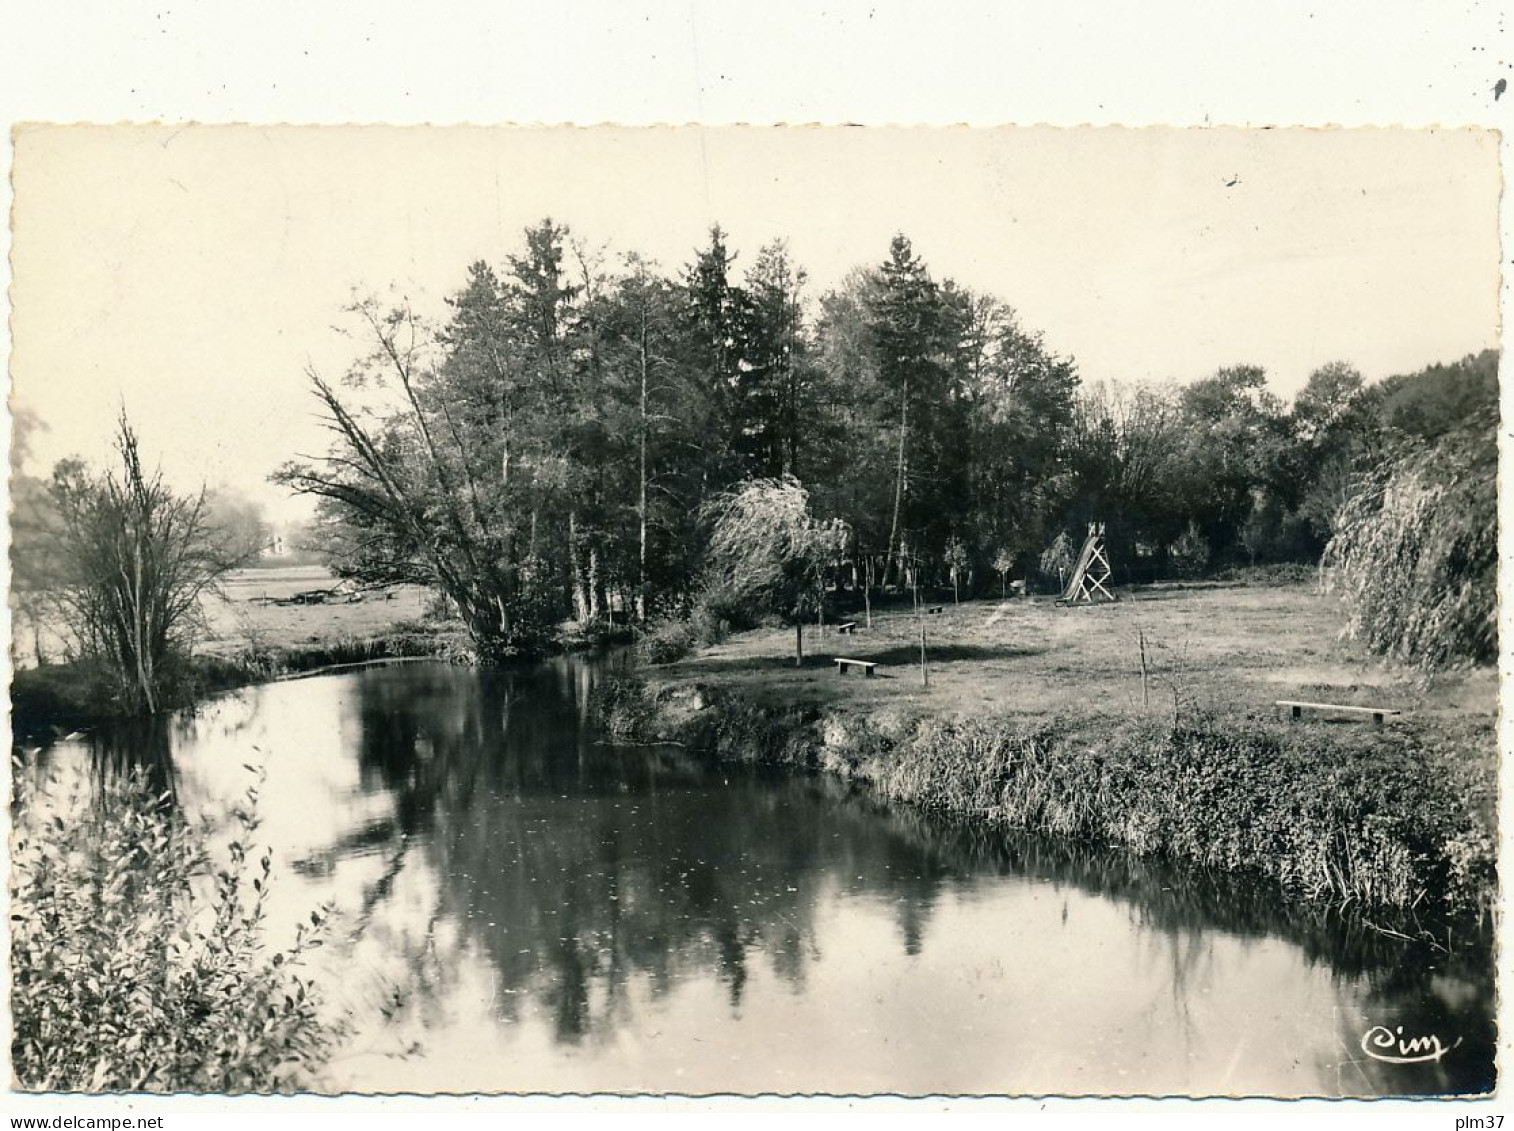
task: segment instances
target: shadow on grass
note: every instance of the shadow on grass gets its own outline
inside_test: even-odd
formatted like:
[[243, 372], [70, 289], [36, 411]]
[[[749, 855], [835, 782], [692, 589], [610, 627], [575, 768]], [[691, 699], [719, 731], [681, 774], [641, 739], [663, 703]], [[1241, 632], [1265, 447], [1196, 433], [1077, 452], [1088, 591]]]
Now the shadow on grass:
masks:
[[[916, 643], [901, 644], [881, 649], [864, 640], [827, 641], [827, 647], [815, 654], [806, 655], [802, 667], [796, 667], [793, 656], [764, 655], [758, 656], [703, 657], [680, 664], [690, 670], [717, 670], [722, 673], [745, 672], [784, 672], [834, 670], [834, 659], [839, 656], [879, 664], [878, 676], [885, 675], [884, 669], [918, 666], [919, 650]], [[946, 664], [965, 661], [978, 662], [1023, 658], [1041, 654], [1045, 647], [1008, 644], [988, 646], [984, 645], [945, 643], [938, 645], [927, 643], [927, 657], [930, 664]]]
[[[1045, 647], [1009, 643], [994, 645], [948, 643], [934, 644], [927, 640], [927, 659], [930, 664], [942, 664], [958, 662], [982, 662], [1023, 658], [1042, 654], [1046, 651]], [[909, 643], [880, 650], [863, 648], [847, 651], [843, 654], [854, 658], [875, 662], [882, 666], [895, 666], [918, 665], [920, 656], [918, 643]]]

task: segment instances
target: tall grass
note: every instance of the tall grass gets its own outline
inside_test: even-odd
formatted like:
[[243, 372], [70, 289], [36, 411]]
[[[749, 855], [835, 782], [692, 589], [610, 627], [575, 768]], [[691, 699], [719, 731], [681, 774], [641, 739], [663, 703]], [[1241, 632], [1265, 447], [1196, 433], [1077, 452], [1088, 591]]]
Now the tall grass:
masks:
[[270, 952], [262, 938], [272, 859], [249, 857], [256, 824], [255, 788], [233, 814], [236, 829], [221, 861], [207, 849], [205, 831], [192, 825], [137, 774], [105, 784], [91, 802], [55, 809], [19, 783], [11, 878], [12, 1066], [19, 1087], [29, 1090], [242, 1092], [291, 1090], [307, 1084], [340, 1032], [321, 1016], [319, 992], [300, 969], [307, 952], [322, 944], [323, 911], [313, 911], [288, 949]]
[[1474, 726], [1436, 741], [1404, 729], [1359, 730], [1254, 722], [1225, 726], [1201, 718], [1176, 725], [1138, 718], [1092, 730], [1063, 720], [1031, 725], [996, 719], [947, 721], [790, 704], [772, 704], [700, 688], [700, 710], [678, 710], [678, 698], [619, 688], [605, 701], [609, 725], [639, 738], [672, 737], [721, 757], [819, 768], [869, 785], [885, 798], [984, 819], [997, 825], [1087, 840], [1210, 869], [1264, 876], [1301, 898], [1404, 908], [1428, 901], [1453, 909], [1481, 909], [1489, 903], [1496, 886], [1496, 786], [1491, 759], [1466, 758], [1466, 747], [1493, 743], [1491, 731]]

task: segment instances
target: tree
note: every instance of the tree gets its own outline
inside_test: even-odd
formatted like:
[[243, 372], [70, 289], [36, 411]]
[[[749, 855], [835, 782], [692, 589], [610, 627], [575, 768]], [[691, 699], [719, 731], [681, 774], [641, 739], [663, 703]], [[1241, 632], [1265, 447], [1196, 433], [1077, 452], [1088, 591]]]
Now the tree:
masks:
[[33, 662], [39, 666], [48, 662], [48, 652], [43, 639], [53, 592], [61, 566], [59, 516], [56, 498], [48, 479], [23, 473], [33, 432], [46, 426], [34, 413], [18, 407], [14, 410], [10, 490], [11, 578], [9, 601], [13, 617], [12, 661], [19, 664], [22, 624], [30, 630]]
[[817, 414], [813, 398], [816, 374], [809, 360], [808, 339], [804, 332], [802, 292], [808, 276], [794, 264], [784, 241], [776, 241], [761, 248], [744, 281], [746, 364], [741, 378], [745, 391], [743, 406], [747, 444], [758, 476], [800, 475], [801, 448], [814, 431]]
[[85, 659], [99, 664], [128, 714], [157, 712], [191, 648], [195, 630], [200, 624], [200, 598], [232, 564], [208, 527], [205, 494], [182, 496], [165, 486], [160, 471], [149, 475], [142, 468], [137, 438], [123, 410], [119, 418], [116, 441], [120, 469], [96, 476], [75, 461], [60, 465], [51, 488], [58, 515], [55, 596], [64, 620]]
[[970, 293], [966, 296], [964, 328], [959, 345], [971, 409], [966, 428], [971, 461], [967, 476], [966, 518], [971, 524], [979, 547], [999, 546], [1011, 551], [1043, 544], [1048, 526], [1066, 506], [1071, 482], [1069, 456], [1079, 379], [1073, 362], [1050, 353], [1040, 335], [1025, 331], [1011, 307], [991, 296]]
[[1072, 473], [1070, 501], [1062, 522], [1063, 529], [1081, 531], [1090, 521], [1107, 523], [1107, 544], [1114, 557], [1129, 562], [1138, 544], [1161, 549], [1171, 544], [1185, 529], [1188, 521], [1178, 486], [1182, 445], [1179, 412], [1169, 397], [1154, 389], [1095, 386], [1078, 399], [1069, 439], [1069, 461]]
[[444, 594], [458, 609], [475, 647], [485, 656], [505, 655], [535, 648], [539, 626], [523, 612], [515, 518], [517, 495], [507, 454], [493, 464], [500, 469], [492, 490], [485, 487], [480, 458], [499, 453], [501, 446], [469, 443], [469, 420], [485, 419], [474, 405], [468, 415], [455, 412], [451, 402], [458, 386], [427, 364], [436, 343], [405, 305], [386, 312], [370, 299], [350, 308], [367, 330], [371, 350], [349, 374], [349, 382], [389, 396], [390, 409], [370, 424], [312, 369], [307, 375], [334, 439], [333, 449], [318, 460], [286, 464], [274, 477], [275, 481], [322, 501], [322, 515], [337, 547], [339, 571], [372, 582], [421, 584]]
[[620, 484], [618, 536], [611, 548], [615, 569], [632, 583], [635, 621], [645, 623], [659, 580], [671, 588], [693, 572], [693, 558], [699, 542], [689, 524], [684, 499], [690, 487], [681, 471], [690, 462], [691, 446], [679, 425], [700, 418], [697, 391], [676, 363], [678, 300], [675, 288], [657, 274], [653, 264], [634, 254], [626, 256], [624, 269], [587, 308], [585, 317], [595, 324], [608, 405], [607, 429], [610, 435], [606, 473]]
[[1498, 655], [1497, 596], [1498, 553], [1496, 412], [1490, 408], [1460, 429], [1364, 479], [1338, 517], [1335, 534], [1327, 548], [1326, 561], [1337, 566], [1337, 579], [1349, 607], [1348, 631], [1370, 649], [1430, 670], [1466, 663], [1491, 663]]
[[1066, 531], [1060, 531], [1054, 540], [1042, 553], [1039, 560], [1039, 567], [1042, 573], [1048, 575], [1055, 574], [1058, 578], [1059, 591], [1066, 588], [1068, 576], [1075, 564], [1071, 542]]
[[713, 571], [737, 594], [760, 603], [792, 622], [795, 628], [795, 665], [803, 665], [803, 621], [819, 607], [825, 570], [845, 549], [850, 531], [840, 520], [818, 521], [810, 515], [808, 494], [795, 479], [750, 480], [709, 501], [705, 513], [713, 527], [708, 554]]
[[991, 566], [1001, 579], [1001, 597], [1007, 598], [1007, 575], [1014, 569], [1015, 561], [1015, 554], [1007, 547], [999, 547]]
[[745, 332], [748, 322], [748, 295], [731, 281], [731, 271], [737, 257], [727, 248], [725, 231], [717, 224], [710, 229], [708, 246], [697, 252], [694, 262], [686, 267], [681, 288], [683, 303], [680, 334], [684, 364], [690, 369], [707, 409], [707, 431], [701, 446], [700, 505], [715, 486], [755, 475], [756, 460], [751, 439], [745, 433], [750, 382], [745, 379]]
[[272, 539], [272, 530], [260, 506], [241, 492], [233, 488], [222, 486], [206, 492], [206, 524], [220, 545], [224, 558], [237, 565], [245, 565], [255, 561], [270, 544]]
[[944, 556], [954, 593], [954, 604], [960, 604], [960, 584], [961, 576], [966, 570], [970, 561], [966, 546], [960, 538], [953, 536], [947, 543]]
[[1241, 530], [1254, 508], [1254, 489], [1263, 488], [1263, 500], [1294, 488], [1286, 476], [1280, 475], [1282, 454], [1289, 448], [1288, 419], [1277, 399], [1265, 390], [1265, 372], [1256, 366], [1227, 367], [1184, 388], [1177, 399], [1180, 417], [1177, 488], [1183, 509], [1216, 556], [1224, 555], [1239, 541]]
[[903, 571], [904, 546], [913, 515], [905, 511], [912, 466], [916, 476], [928, 474], [940, 453], [931, 451], [921, 440], [930, 436], [929, 414], [942, 404], [943, 372], [940, 355], [944, 318], [939, 289], [904, 234], [893, 237], [889, 257], [878, 270], [876, 287], [870, 291], [867, 313], [880, 383], [898, 406], [893, 496], [884, 585], [893, 569]]

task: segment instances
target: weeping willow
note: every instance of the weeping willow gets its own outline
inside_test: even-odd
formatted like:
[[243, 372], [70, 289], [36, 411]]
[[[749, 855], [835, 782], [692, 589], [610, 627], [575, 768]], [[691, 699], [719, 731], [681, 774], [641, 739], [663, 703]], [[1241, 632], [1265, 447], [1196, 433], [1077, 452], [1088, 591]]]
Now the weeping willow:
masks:
[[1373, 651], [1430, 671], [1497, 659], [1497, 461], [1495, 420], [1481, 419], [1358, 484], [1337, 515], [1325, 558], [1348, 605], [1347, 633]]

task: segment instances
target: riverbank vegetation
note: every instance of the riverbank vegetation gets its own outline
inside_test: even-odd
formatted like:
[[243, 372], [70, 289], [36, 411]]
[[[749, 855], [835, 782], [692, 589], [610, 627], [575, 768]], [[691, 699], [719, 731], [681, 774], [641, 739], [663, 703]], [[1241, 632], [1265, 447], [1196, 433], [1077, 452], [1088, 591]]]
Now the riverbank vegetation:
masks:
[[[1359, 645], [1340, 639], [1345, 615], [1336, 599], [1300, 585], [1209, 584], [1138, 589], [1114, 607], [1063, 609], [1043, 600], [968, 603], [929, 618], [930, 687], [923, 686], [918, 665], [919, 618], [908, 611], [881, 616], [847, 637], [829, 633], [802, 670], [783, 657], [781, 628], [751, 630], [610, 690], [601, 706], [612, 728], [641, 742], [669, 738], [718, 757], [823, 770], [895, 799], [1012, 828], [1063, 835], [1204, 868], [1255, 875], [1300, 898], [1383, 908], [1478, 912], [1490, 906], [1496, 883], [1496, 686], [1486, 669], [1425, 679], [1410, 668], [1376, 663]], [[1385, 725], [1279, 718], [1278, 698], [1400, 707], [1409, 713]], [[838, 676], [832, 654], [878, 662], [874, 679]]]
[[35, 795], [35, 787], [18, 778], [12, 847], [10, 916], [12, 1068], [18, 1087], [29, 1091], [277, 1092], [307, 1087], [340, 1033], [321, 1013], [321, 995], [303, 969], [303, 958], [322, 943], [323, 912], [314, 909], [286, 948], [270, 949], [263, 934], [272, 858], [254, 855], [255, 789], [232, 814], [234, 828], [223, 853], [211, 850], [209, 830], [193, 825], [138, 772], [104, 782], [89, 801]]

